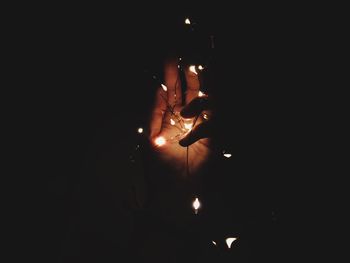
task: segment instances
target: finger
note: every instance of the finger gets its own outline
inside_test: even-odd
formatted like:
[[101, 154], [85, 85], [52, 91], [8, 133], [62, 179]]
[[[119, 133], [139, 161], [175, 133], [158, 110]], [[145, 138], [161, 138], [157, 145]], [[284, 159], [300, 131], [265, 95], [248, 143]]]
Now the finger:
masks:
[[185, 75], [187, 87], [186, 94], [186, 98], [185, 100], [186, 104], [190, 103], [194, 98], [198, 97], [198, 95], [200, 87], [200, 83], [199, 79], [198, 74], [195, 73], [188, 68], [185, 71]]
[[152, 138], [160, 133], [162, 124], [163, 117], [166, 109], [166, 103], [167, 95], [166, 90], [165, 92], [161, 86], [157, 89], [154, 105], [151, 114], [150, 125], [149, 130], [150, 128], [150, 138]]
[[205, 122], [201, 123], [191, 130], [191, 132], [186, 136], [182, 139], [178, 142], [181, 146], [186, 147], [190, 145], [203, 138], [207, 138], [211, 136], [212, 130], [212, 122], [210, 121]]
[[182, 109], [180, 113], [182, 117], [186, 118], [190, 118], [194, 117], [198, 115], [204, 110], [206, 110], [210, 108], [210, 100], [206, 96], [204, 97], [198, 97], [194, 99], [187, 105]]
[[167, 95], [168, 103], [169, 103], [171, 107], [178, 105], [181, 105], [182, 101], [181, 87], [181, 83], [178, 68], [178, 61], [174, 59], [166, 62], [164, 70], [164, 76], [165, 84], [167, 88]]

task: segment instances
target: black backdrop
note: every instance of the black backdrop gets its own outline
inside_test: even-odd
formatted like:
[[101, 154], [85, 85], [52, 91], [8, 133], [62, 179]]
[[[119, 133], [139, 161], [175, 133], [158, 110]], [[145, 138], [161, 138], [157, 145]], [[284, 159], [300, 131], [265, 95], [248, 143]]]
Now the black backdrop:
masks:
[[[38, 195], [35, 208], [29, 205], [29, 213], [35, 224], [39, 241], [32, 251], [48, 262], [102, 262], [117, 261], [135, 255], [135, 235], [145, 229], [136, 228], [137, 220], [132, 205], [132, 181], [129, 170], [129, 155], [138, 139], [136, 128], [146, 126], [148, 109], [153, 98], [150, 75], [160, 74], [163, 61], [169, 52], [187, 53], [205, 57], [210, 52], [214, 52], [213, 74], [217, 98], [220, 106], [221, 122], [218, 129], [226, 149], [234, 155], [220, 170], [214, 181], [225, 204], [223, 208], [228, 218], [216, 217], [208, 232], [221, 237], [225, 232], [244, 233], [246, 241], [238, 246], [236, 259], [249, 261], [258, 255], [278, 260], [284, 257], [275, 253], [289, 246], [293, 223], [302, 208], [292, 205], [291, 199], [295, 198], [294, 189], [304, 183], [303, 176], [309, 171], [302, 169], [311, 146], [307, 143], [310, 121], [308, 107], [313, 88], [306, 76], [311, 74], [316, 48], [311, 40], [317, 27], [317, 21], [308, 21], [301, 12], [289, 7], [280, 7], [276, 10], [265, 6], [237, 7], [230, 8], [217, 5], [210, 7], [177, 8], [169, 12], [167, 8], [149, 8], [145, 9], [97, 7], [62, 7], [49, 8], [34, 19], [34, 25], [23, 25], [28, 49], [32, 80], [31, 103], [34, 109], [29, 122], [33, 147], [38, 150], [34, 163], [44, 175], [36, 186], [44, 195]], [[194, 32], [185, 31], [184, 19], [188, 16], [197, 23]], [[215, 50], [210, 50], [206, 42], [211, 34], [215, 37]], [[226, 255], [230, 259], [236, 258], [234, 253]]]

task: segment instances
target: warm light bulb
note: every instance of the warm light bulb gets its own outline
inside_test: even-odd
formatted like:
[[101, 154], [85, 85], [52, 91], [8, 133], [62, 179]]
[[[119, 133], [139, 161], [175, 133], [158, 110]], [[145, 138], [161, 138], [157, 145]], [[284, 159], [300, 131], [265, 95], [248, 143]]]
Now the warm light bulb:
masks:
[[193, 203], [193, 207], [195, 210], [196, 212], [198, 210], [201, 204], [200, 203], [198, 198], [197, 197]]
[[184, 123], [184, 125], [185, 129], [190, 130], [192, 129], [193, 124], [191, 123]]
[[204, 95], [206, 94], [201, 91], [199, 91], [198, 94], [199, 98], [200, 97], [206, 96]]
[[143, 128], [141, 126], [139, 129], [138, 127], [138, 131], [137, 129], [138, 133], [141, 133], [139, 134], [143, 133]]
[[156, 138], [155, 141], [154, 141], [157, 146], [161, 146], [165, 145], [166, 141], [164, 137], [162, 136], [160, 136]]
[[238, 238], [231, 237], [226, 239], [226, 243], [229, 249], [230, 248], [231, 248], [232, 243]]
[[196, 70], [196, 67], [193, 65], [192, 64], [189, 68], [189, 70], [193, 73], [197, 75], [198, 74]]
[[186, 18], [185, 20], [185, 24], [189, 24], [188, 25], [192, 23], [190, 22], [189, 18]]
[[163, 84], [161, 84], [162, 87], [164, 91], [167, 91], [167, 87]]
[[232, 154], [227, 153], [223, 154], [225, 156], [223, 157], [229, 158], [233, 155]]

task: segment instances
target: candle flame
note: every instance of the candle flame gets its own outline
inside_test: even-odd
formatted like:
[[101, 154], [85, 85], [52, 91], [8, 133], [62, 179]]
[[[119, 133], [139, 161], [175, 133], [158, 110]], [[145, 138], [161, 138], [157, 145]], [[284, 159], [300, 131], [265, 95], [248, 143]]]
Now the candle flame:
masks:
[[198, 94], [199, 97], [202, 97], [207, 95], [201, 91], [199, 91]]
[[199, 70], [203, 70], [205, 68], [201, 65], [199, 65], [198, 68]]
[[154, 142], [155, 142], [156, 145], [160, 147], [161, 146], [165, 145], [166, 141], [164, 137], [162, 136], [160, 136], [156, 138]]
[[190, 71], [197, 75], [198, 74], [196, 70], [196, 67], [193, 65], [192, 64], [189, 68]]
[[210, 241], [216, 246], [218, 244], [214, 241]]
[[232, 243], [238, 238], [231, 237], [226, 239], [226, 243], [229, 249], [230, 248], [231, 248]]
[[185, 19], [185, 24], [189, 24], [187, 25], [191, 24], [190, 19], [188, 18]]
[[200, 206], [200, 203], [198, 198], [197, 197], [193, 203], [193, 206], [195, 210], [198, 210]]
[[208, 115], [204, 113], [203, 116], [204, 119], [207, 120], [209, 119], [209, 116]]
[[139, 128], [137, 129], [139, 130], [137, 130], [139, 134], [143, 133], [143, 128], [141, 127]]
[[163, 84], [161, 84], [162, 87], [164, 91], [167, 91], [167, 87]]
[[175, 121], [172, 119], [170, 119], [170, 123], [171, 125], [175, 125]]

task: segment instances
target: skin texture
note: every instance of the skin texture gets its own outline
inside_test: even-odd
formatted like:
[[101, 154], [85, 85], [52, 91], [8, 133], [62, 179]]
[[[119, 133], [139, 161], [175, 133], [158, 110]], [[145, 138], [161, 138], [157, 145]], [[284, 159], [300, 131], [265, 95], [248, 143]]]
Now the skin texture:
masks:
[[[186, 90], [183, 95], [181, 86], [177, 61], [172, 60], [165, 63], [164, 72], [165, 87], [161, 85], [157, 91], [153, 110], [150, 122], [150, 140], [154, 151], [160, 162], [175, 173], [184, 176], [195, 173], [202, 168], [209, 157], [211, 152], [210, 147], [210, 121], [205, 118], [210, 115], [208, 99], [207, 95], [199, 96], [200, 86], [200, 82], [197, 74], [191, 71], [188, 66], [184, 71], [186, 82]], [[160, 137], [166, 141], [161, 145], [157, 143]], [[192, 124], [192, 128], [188, 127]]]

